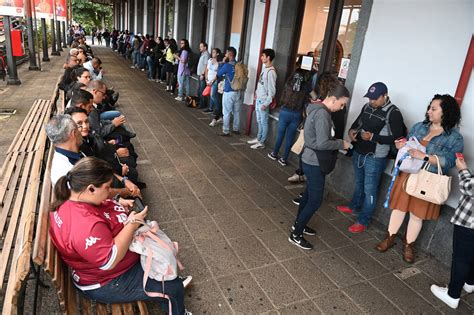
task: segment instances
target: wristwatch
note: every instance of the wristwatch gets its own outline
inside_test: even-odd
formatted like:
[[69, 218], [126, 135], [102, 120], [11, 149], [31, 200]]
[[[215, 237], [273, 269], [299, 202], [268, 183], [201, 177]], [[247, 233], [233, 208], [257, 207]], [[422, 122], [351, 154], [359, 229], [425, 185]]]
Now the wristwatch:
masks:
[[423, 161], [428, 162], [429, 160], [429, 155], [425, 155], [425, 158], [424, 156]]
[[128, 177], [124, 176], [122, 179], [122, 184], [125, 184], [125, 181], [128, 180]]

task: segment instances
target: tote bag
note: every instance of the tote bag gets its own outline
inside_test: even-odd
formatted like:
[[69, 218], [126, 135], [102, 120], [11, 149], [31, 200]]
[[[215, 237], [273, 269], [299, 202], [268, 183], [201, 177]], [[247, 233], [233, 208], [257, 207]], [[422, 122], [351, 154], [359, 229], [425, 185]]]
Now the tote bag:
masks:
[[[415, 149], [420, 151], [426, 154], [426, 148], [421, 144], [419, 142], [415, 137], [411, 137], [400, 150], [398, 150], [394, 166], [396, 165], [405, 154], [411, 149]], [[422, 160], [412, 158], [409, 156], [403, 160], [399, 168], [400, 171], [407, 173], [414, 174], [419, 172], [423, 165], [424, 161]]]
[[301, 129], [298, 137], [296, 141], [291, 148], [291, 151], [298, 155], [301, 154], [302, 151], [304, 146], [304, 129]]
[[436, 204], [441, 205], [445, 203], [449, 196], [451, 185], [451, 177], [442, 174], [441, 164], [440, 166], [439, 158], [435, 155], [437, 162], [438, 173], [432, 173], [428, 171], [429, 163], [425, 164], [424, 168], [415, 174], [410, 174], [405, 182], [405, 191], [410, 195], [419, 199], [427, 201]]

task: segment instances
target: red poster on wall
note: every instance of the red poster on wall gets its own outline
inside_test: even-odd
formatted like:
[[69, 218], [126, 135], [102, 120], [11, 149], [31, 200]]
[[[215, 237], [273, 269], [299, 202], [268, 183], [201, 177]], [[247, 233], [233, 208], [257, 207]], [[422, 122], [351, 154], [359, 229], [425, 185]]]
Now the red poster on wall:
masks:
[[54, 2], [53, 1], [55, 0], [34, 0], [34, 9], [36, 10], [36, 14], [37, 18], [40, 18], [53, 19]]
[[66, 0], [55, 0], [56, 5], [55, 7], [57, 19], [60, 21], [66, 21], [67, 17], [67, 7]]
[[23, 4], [24, 4], [23, 0], [0, 0], [0, 15], [17, 16], [24, 16], [24, 11]]

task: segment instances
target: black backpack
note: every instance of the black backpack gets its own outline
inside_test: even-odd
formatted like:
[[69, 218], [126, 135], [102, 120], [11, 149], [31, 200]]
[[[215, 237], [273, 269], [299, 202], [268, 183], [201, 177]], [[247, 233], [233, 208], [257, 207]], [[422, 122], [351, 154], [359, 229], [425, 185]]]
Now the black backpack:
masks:
[[[389, 135], [392, 135], [392, 133], [389, 120], [391, 114], [393, 110], [400, 110], [394, 105], [392, 105], [387, 111], [385, 118], [385, 123], [387, 126], [388, 131]], [[390, 149], [387, 158], [390, 159], [395, 159], [397, 155], [398, 151], [398, 150], [393, 142], [390, 146]], [[402, 137], [406, 137], [408, 133], [408, 130], [403, 120], [402, 119], [403, 128], [403, 132]]]

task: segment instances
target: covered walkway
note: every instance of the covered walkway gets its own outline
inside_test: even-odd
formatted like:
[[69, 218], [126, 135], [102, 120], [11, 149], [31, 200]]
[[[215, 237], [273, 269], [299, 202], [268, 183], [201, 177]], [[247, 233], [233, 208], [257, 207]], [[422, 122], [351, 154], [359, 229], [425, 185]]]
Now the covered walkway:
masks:
[[[434, 283], [445, 285], [449, 279], [449, 270], [433, 259], [419, 252], [416, 264], [408, 265], [401, 259], [401, 241], [387, 253], [381, 254], [374, 249], [375, 244], [384, 234], [382, 229], [372, 225], [366, 234], [350, 234], [346, 229], [354, 218], [335, 212], [334, 207], [343, 199], [331, 188], [323, 205], [309, 226], [317, 230], [317, 236], [307, 236], [316, 248], [312, 251], [302, 251], [288, 242], [288, 233], [297, 209], [290, 200], [303, 189], [303, 185], [289, 185], [286, 178], [294, 172], [292, 165], [284, 168], [266, 157], [267, 150], [260, 151], [248, 149], [244, 137], [235, 136], [224, 138], [214, 135], [218, 129], [207, 126], [211, 118], [199, 110], [187, 108], [164, 91], [164, 85], [148, 81], [144, 73], [130, 68], [128, 63], [109, 49], [94, 47], [94, 52], [103, 62], [107, 84], [120, 92], [119, 109], [127, 116], [127, 123], [138, 135], [134, 141], [139, 157], [139, 173], [148, 186], [144, 191], [145, 202], [150, 206], [149, 219], [156, 220], [167, 234], [180, 245], [180, 258], [186, 268], [184, 273], [193, 275], [193, 285], [186, 290], [185, 306], [195, 314], [296, 314], [343, 313], [354, 314], [449, 313], [453, 311], [430, 294], [429, 286]], [[58, 313], [55, 291], [42, 288], [41, 293], [40, 314]], [[474, 309], [474, 294], [461, 300], [457, 313], [472, 314]]]
[[[284, 168], [268, 159], [263, 151], [250, 150], [241, 137], [222, 138], [215, 135], [216, 129], [208, 126], [209, 117], [200, 111], [186, 107], [164, 91], [164, 85], [148, 81], [142, 72], [131, 69], [126, 61], [106, 48], [95, 48], [95, 52], [103, 61], [108, 84], [121, 93], [119, 104], [130, 125], [138, 135], [135, 141], [140, 159], [139, 172], [148, 186], [144, 194], [150, 209], [149, 218], [157, 220], [170, 237], [180, 243], [180, 255], [187, 272], [194, 277], [193, 286], [187, 290], [186, 306], [196, 314], [265, 313], [301, 314], [334, 313], [425, 313], [450, 312], [448, 308], [430, 294], [429, 285], [433, 283], [444, 284], [448, 282], [450, 272], [435, 261], [419, 252], [416, 265], [410, 266], [401, 260], [401, 241], [388, 253], [380, 254], [373, 249], [377, 239], [383, 236], [383, 231], [371, 226], [368, 233], [353, 235], [345, 230], [353, 218], [337, 213], [333, 207], [342, 200], [336, 193], [330, 191], [324, 204], [311, 224], [318, 232], [318, 236], [308, 237], [315, 246], [315, 251], [305, 252], [288, 243], [288, 230], [292, 223], [297, 209], [290, 201], [303, 187], [288, 186], [287, 178], [295, 169], [290, 166]], [[472, 313], [473, 309], [463, 302], [457, 311]], [[474, 295], [466, 300], [474, 306]]]

